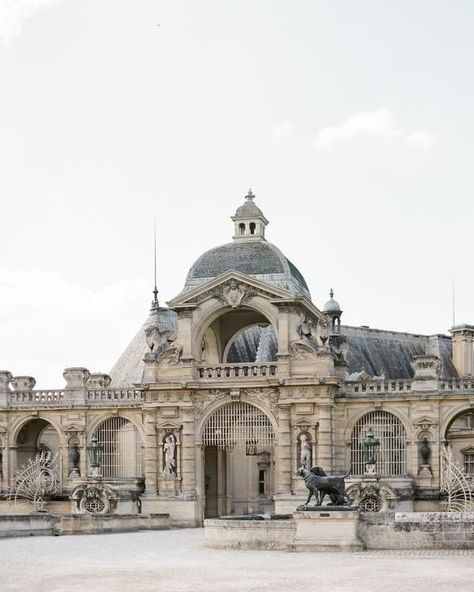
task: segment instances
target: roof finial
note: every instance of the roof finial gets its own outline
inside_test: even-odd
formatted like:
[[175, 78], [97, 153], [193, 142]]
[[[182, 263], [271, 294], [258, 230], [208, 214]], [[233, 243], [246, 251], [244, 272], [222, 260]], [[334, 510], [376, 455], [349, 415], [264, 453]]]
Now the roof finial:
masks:
[[332, 287], [330, 290], [330, 298], [332, 299], [334, 295], [334, 292]]
[[154, 296], [152, 304], [152, 308], [158, 308], [159, 304], [158, 298], [157, 279], [157, 253], [156, 230], [156, 215], [154, 218], [154, 285], [153, 294]]
[[244, 197], [248, 200], [253, 201], [253, 200], [255, 197], [255, 196], [252, 192], [251, 188], [249, 188], [247, 195]]

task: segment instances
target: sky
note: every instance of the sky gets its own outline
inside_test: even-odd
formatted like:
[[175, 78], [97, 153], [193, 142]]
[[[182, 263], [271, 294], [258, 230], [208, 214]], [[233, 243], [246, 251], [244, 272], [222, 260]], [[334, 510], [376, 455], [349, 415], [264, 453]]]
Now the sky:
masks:
[[231, 240], [233, 225], [230, 219], [250, 186], [269, 223], [266, 234], [304, 274], [316, 306], [322, 307], [332, 286], [343, 311], [342, 323], [423, 334], [447, 333], [453, 322], [453, 284], [456, 323], [474, 323], [472, 255], [474, 120], [474, 2], [467, 0], [297, 0], [242, 0], [235, 2], [216, 0], [0, 0], [0, 368], [36, 378], [38, 388], [62, 388], [64, 367], [85, 366], [91, 371], [108, 372], [148, 315], [153, 285], [153, 221], [156, 216], [159, 298], [163, 304], [182, 290], [188, 269], [203, 251]]

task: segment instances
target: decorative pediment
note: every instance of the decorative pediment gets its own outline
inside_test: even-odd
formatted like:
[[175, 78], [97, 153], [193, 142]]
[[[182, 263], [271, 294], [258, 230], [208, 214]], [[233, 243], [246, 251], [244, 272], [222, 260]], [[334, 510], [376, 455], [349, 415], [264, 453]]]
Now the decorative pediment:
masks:
[[223, 274], [191, 290], [180, 294], [167, 304], [172, 308], [200, 305], [204, 301], [214, 298], [223, 304], [236, 308], [246, 304], [255, 296], [259, 295], [273, 301], [293, 302], [299, 299], [294, 294], [282, 288], [276, 287], [239, 272], [231, 271]]

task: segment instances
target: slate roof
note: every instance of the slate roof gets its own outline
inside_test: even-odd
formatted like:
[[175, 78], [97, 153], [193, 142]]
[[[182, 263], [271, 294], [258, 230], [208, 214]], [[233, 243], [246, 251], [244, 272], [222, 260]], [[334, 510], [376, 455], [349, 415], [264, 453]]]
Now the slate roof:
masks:
[[201, 255], [189, 270], [186, 280], [184, 290], [189, 290], [216, 277], [221, 274], [232, 270], [253, 276], [266, 282], [286, 289], [294, 293], [302, 293], [310, 298], [310, 293], [305, 280], [299, 270], [281, 252], [277, 247], [267, 241], [241, 242], [236, 241], [213, 248]]
[[389, 379], [405, 379], [412, 378], [414, 373], [411, 364], [413, 356], [429, 354], [437, 355], [440, 359], [440, 374], [442, 378], [456, 377], [457, 373], [452, 363], [452, 350], [451, 337], [443, 335], [428, 336], [359, 327], [341, 326], [341, 333], [347, 337], [348, 343], [347, 361], [349, 366], [349, 375], [364, 370], [371, 376], [384, 376]]

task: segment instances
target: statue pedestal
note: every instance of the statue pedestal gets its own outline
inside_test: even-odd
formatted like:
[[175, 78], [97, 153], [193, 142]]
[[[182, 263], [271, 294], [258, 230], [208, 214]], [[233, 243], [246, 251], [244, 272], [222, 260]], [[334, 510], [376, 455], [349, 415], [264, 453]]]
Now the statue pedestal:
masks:
[[358, 511], [356, 507], [346, 506], [314, 506], [294, 512], [293, 516], [296, 526], [296, 532], [293, 541], [289, 546], [290, 551], [346, 551], [355, 552], [364, 550], [364, 545], [357, 535]]

